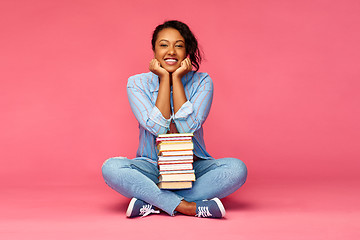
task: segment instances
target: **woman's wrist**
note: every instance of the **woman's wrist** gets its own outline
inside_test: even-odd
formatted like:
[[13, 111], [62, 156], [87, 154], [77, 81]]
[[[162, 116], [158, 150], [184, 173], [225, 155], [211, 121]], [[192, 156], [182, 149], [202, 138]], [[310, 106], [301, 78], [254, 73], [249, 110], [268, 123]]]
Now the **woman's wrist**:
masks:
[[160, 80], [170, 80], [170, 73], [165, 70], [166, 71], [162, 71], [162, 72], [157, 74]]
[[181, 82], [181, 80], [182, 76], [176, 75], [172, 75], [172, 82]]

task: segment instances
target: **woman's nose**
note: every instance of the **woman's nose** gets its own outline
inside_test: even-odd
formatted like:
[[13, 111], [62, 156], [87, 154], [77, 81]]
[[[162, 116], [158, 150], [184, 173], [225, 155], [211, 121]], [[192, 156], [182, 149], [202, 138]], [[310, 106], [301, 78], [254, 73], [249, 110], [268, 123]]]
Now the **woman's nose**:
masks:
[[172, 47], [170, 47], [168, 53], [172, 55], [175, 54], [175, 49]]

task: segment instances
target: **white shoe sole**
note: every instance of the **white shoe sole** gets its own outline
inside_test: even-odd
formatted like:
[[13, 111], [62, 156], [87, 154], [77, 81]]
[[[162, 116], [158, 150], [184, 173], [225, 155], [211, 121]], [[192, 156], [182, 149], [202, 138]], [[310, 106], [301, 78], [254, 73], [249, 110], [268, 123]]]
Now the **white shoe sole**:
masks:
[[126, 214], [127, 217], [130, 217], [133, 209], [134, 207], [134, 205], [137, 200], [136, 198], [132, 198], [127, 209]]
[[210, 200], [214, 200], [217, 204], [221, 212], [223, 218], [224, 217], [225, 217], [226, 212], [224, 207], [222, 203], [219, 198], [214, 198]]

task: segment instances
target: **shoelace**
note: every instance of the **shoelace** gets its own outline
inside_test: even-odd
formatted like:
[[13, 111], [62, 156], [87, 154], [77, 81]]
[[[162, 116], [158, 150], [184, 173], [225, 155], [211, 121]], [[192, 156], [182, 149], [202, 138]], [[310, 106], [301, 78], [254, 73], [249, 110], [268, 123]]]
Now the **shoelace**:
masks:
[[199, 206], [198, 209], [198, 213], [194, 216], [201, 217], [211, 217], [212, 215], [209, 210], [207, 206]]
[[160, 213], [160, 211], [159, 210], [155, 210], [153, 209], [151, 204], [146, 204], [145, 206], [144, 204], [140, 210], [139, 209], [140, 213], [139, 215], [143, 215], [142, 216], [141, 218], [146, 216], [152, 213]]

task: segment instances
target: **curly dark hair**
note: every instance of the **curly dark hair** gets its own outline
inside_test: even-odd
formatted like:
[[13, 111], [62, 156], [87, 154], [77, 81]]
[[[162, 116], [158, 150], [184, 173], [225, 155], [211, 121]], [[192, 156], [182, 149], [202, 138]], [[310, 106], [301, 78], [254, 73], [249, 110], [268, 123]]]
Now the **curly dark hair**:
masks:
[[164, 29], [168, 28], [172, 28], [178, 30], [180, 34], [181, 34], [185, 41], [185, 45], [186, 53], [189, 57], [193, 66], [194, 66], [196, 72], [197, 70], [198, 72], [202, 58], [201, 53], [198, 46], [198, 42], [196, 38], [189, 28], [186, 24], [176, 20], [170, 20], [172, 21], [167, 21], [162, 24], [157, 26], [154, 31], [152, 37], [152, 42], [151, 40], [153, 52], [155, 49], [155, 45], [157, 38], [159, 32]]

